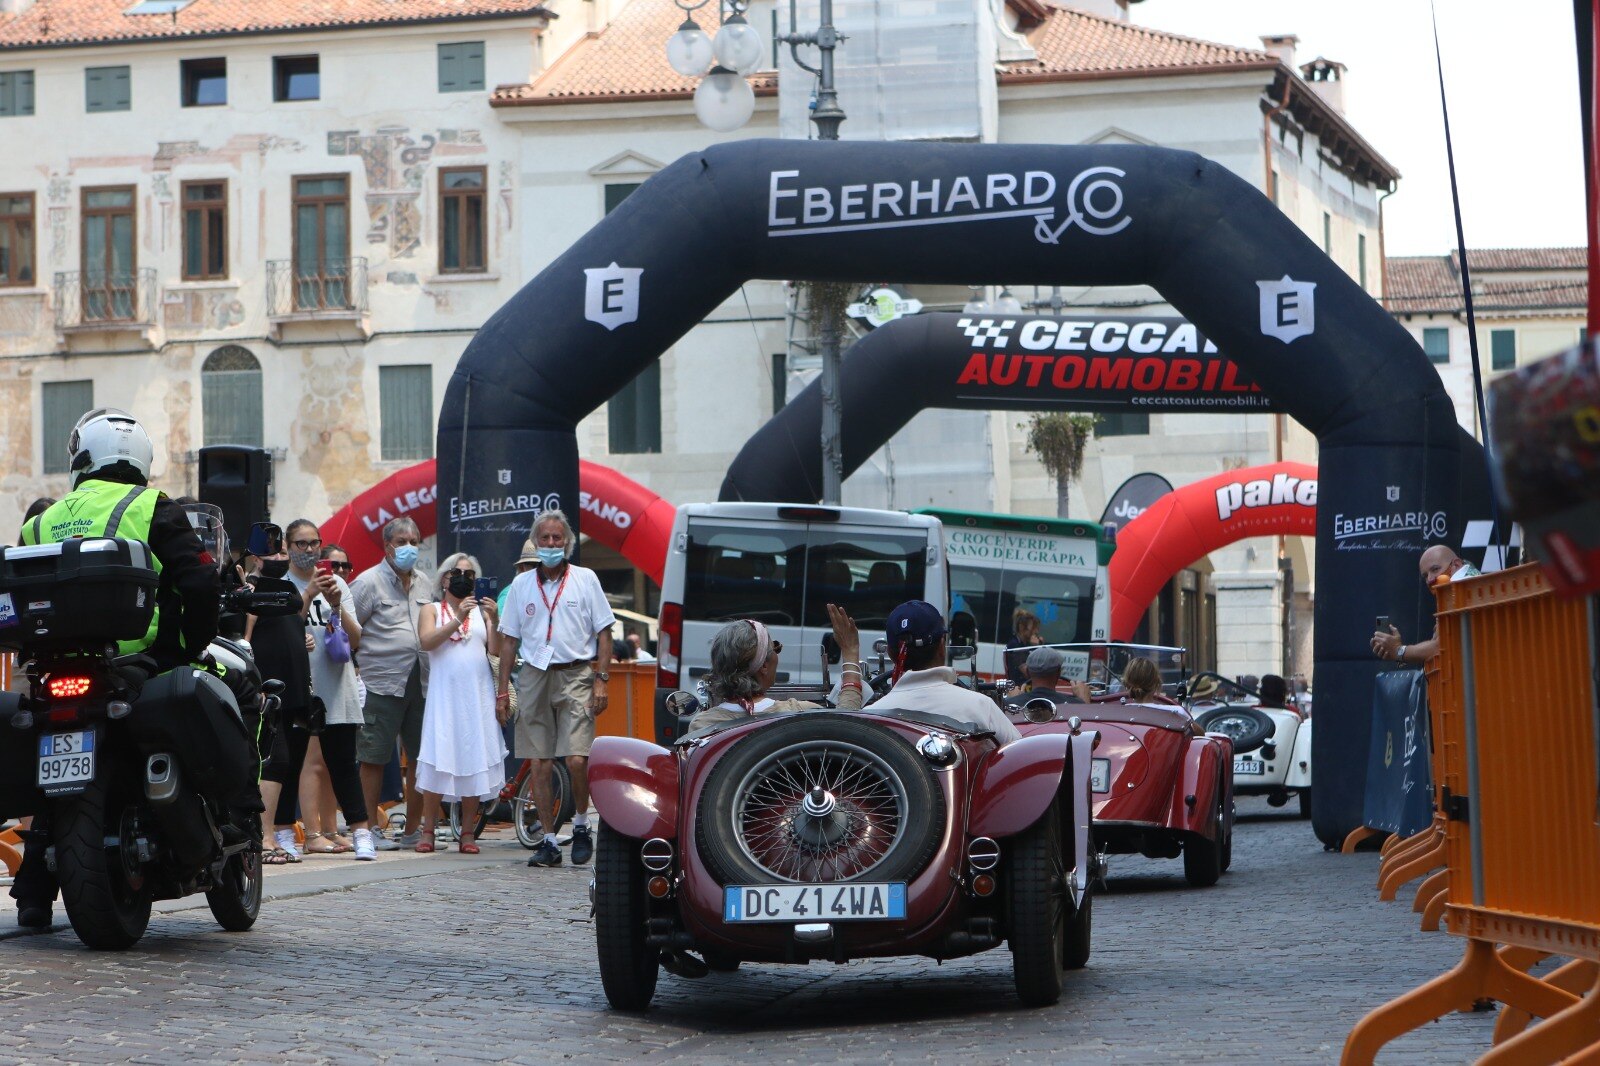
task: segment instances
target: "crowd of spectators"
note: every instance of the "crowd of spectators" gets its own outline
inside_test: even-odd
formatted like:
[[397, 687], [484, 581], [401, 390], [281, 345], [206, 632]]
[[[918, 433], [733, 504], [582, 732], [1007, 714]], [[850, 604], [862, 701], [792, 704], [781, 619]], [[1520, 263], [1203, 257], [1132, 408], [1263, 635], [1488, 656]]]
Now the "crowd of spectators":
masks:
[[[533, 777], [549, 789], [548, 760], [562, 758], [571, 769], [576, 803], [571, 861], [582, 864], [592, 856], [585, 769], [596, 717], [607, 704], [606, 683], [612, 662], [654, 661], [638, 632], [612, 643], [613, 614], [595, 573], [570, 562], [574, 531], [560, 510], [540, 514], [504, 589], [469, 554], [452, 554], [431, 574], [419, 571], [421, 530], [405, 516], [383, 526], [384, 559], [357, 575], [344, 548], [323, 542], [316, 524], [300, 518], [286, 528], [280, 550], [266, 557], [245, 556], [239, 577], [259, 586], [288, 581], [302, 596], [299, 615], [244, 620], [262, 675], [285, 682], [282, 707], [262, 768], [264, 862], [297, 864], [307, 852], [372, 860], [378, 851], [434, 852], [446, 804], [460, 804], [459, 851], [473, 855], [479, 803], [496, 802], [506, 780], [507, 742], [514, 737], [517, 758], [532, 758], [546, 771]], [[562, 860], [557, 837], [550, 832], [529, 865], [557, 865]], [[404, 825], [397, 834], [389, 828], [387, 812], [403, 797]], [[534, 795], [543, 810], [553, 806], [553, 796]]]

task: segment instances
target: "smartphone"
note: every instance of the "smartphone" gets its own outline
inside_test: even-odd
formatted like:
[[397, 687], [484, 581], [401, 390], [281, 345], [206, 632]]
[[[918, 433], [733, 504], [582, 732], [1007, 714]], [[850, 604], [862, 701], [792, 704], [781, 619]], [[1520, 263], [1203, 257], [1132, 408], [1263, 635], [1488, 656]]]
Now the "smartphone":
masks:
[[331, 576], [333, 572], [331, 559], [318, 559], [315, 564], [315, 570], [320, 574], [325, 574]]
[[487, 598], [493, 598], [499, 590], [499, 579], [495, 577], [478, 577], [475, 583], [475, 597], [480, 599]]
[[1390, 617], [1385, 615], [1380, 615], [1376, 617], [1376, 631], [1382, 633], [1387, 633], [1391, 626]]

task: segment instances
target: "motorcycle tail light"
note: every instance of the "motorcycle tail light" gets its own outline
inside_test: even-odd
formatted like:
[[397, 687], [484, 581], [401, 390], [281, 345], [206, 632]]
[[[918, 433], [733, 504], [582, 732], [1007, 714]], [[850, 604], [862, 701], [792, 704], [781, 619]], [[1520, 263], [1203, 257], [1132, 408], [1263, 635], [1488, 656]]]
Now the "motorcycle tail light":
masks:
[[657, 899], [665, 899], [671, 892], [671, 881], [663, 875], [657, 875], [650, 878], [647, 884], [647, 889], [651, 897]]
[[979, 874], [972, 879], [972, 890], [976, 896], [985, 897], [992, 895], [995, 889], [995, 878], [988, 874]]
[[107, 713], [108, 717], [115, 720], [123, 718], [130, 714], [132, 709], [132, 705], [126, 701], [118, 700], [112, 700], [107, 705]]
[[683, 609], [681, 604], [663, 603], [660, 607], [658, 619], [658, 664], [657, 687], [670, 691], [678, 689], [680, 684], [680, 657], [682, 653]]
[[55, 699], [66, 699], [79, 698], [88, 694], [92, 686], [91, 678], [84, 676], [60, 676], [50, 678], [47, 683], [47, 690], [50, 696]]

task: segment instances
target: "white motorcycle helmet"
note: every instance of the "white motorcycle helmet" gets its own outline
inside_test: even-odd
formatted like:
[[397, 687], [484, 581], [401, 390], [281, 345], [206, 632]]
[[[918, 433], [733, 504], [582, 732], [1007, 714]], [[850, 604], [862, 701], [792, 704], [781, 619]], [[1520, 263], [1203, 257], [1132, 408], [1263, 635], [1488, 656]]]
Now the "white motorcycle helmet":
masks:
[[147, 481], [153, 457], [153, 446], [148, 434], [136, 419], [125, 411], [112, 408], [100, 408], [84, 414], [74, 427], [68, 440], [69, 468], [76, 483], [94, 474], [115, 472], [136, 474], [141, 482]]

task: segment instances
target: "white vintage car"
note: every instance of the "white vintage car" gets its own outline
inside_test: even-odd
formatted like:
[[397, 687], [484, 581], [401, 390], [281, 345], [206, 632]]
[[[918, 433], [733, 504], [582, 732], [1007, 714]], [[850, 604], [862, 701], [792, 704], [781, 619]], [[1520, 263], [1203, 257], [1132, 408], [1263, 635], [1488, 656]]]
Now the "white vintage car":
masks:
[[1234, 741], [1233, 779], [1235, 795], [1266, 795], [1271, 806], [1284, 807], [1293, 795], [1298, 797], [1300, 816], [1311, 817], [1311, 755], [1312, 727], [1308, 699], [1304, 711], [1292, 695], [1282, 707], [1261, 705], [1258, 690], [1208, 671], [1190, 678], [1185, 701], [1203, 730], [1229, 735]]

